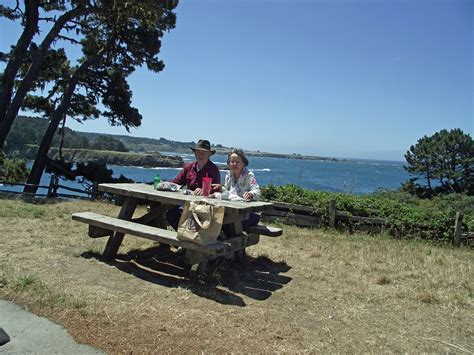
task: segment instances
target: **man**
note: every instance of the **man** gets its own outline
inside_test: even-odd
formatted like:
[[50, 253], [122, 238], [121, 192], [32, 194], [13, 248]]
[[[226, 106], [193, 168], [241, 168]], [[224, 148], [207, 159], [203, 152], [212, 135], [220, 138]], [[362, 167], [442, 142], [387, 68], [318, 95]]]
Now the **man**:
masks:
[[[200, 196], [203, 195], [202, 188], [202, 178], [207, 177], [212, 178], [212, 184], [211, 193], [219, 189], [221, 182], [221, 176], [218, 168], [210, 159], [211, 155], [215, 154], [215, 150], [211, 150], [211, 143], [207, 140], [199, 140], [193, 149], [191, 148], [194, 153], [196, 160], [185, 165], [184, 167], [172, 181], [174, 183], [181, 185], [186, 185], [187, 188], [193, 191], [193, 194]], [[182, 206], [178, 206], [167, 211], [166, 218], [169, 224], [176, 230], [182, 213]]]

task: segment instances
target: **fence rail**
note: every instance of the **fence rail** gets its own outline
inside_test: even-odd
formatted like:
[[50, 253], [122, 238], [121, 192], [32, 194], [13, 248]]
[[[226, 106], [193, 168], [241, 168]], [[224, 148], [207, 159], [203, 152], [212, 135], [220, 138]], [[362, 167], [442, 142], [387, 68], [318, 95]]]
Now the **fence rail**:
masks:
[[[19, 182], [15, 183], [3, 181], [0, 181], [0, 185], [6, 186], [10, 186], [35, 187], [38, 189], [47, 189], [46, 194], [34, 193], [29, 193], [21, 191], [13, 191], [0, 188], [0, 192], [10, 194], [18, 194], [35, 196], [48, 197], [82, 198], [95, 199], [97, 194], [97, 188], [95, 184], [92, 190], [82, 189], [72, 187], [63, 185], [59, 183], [59, 179], [54, 173], [51, 177], [50, 183], [49, 185], [45, 185], [22, 183]], [[85, 194], [87, 197], [75, 194], [69, 194], [59, 193], [58, 190], [60, 188], [69, 191], [77, 193]]]
[[[265, 221], [273, 221], [278, 220], [284, 223], [290, 224], [302, 227], [320, 227], [324, 225], [334, 228], [343, 225], [352, 233], [355, 230], [373, 233], [383, 232], [388, 223], [386, 219], [351, 215], [350, 213], [336, 210], [335, 205], [335, 200], [331, 200], [327, 209], [319, 209], [306, 206], [278, 202], [274, 202], [274, 209], [262, 213], [262, 219]], [[474, 247], [474, 232], [462, 231], [462, 223], [463, 215], [459, 211], [456, 216], [453, 228], [453, 245], [459, 246], [464, 243]], [[427, 229], [426, 225], [420, 224], [416, 226], [422, 229]]]

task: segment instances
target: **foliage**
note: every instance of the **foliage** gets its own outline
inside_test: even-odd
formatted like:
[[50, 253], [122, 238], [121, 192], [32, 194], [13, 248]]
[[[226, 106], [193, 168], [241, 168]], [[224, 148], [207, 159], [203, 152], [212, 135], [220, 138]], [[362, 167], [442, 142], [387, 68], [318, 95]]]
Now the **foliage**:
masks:
[[[64, 149], [62, 158], [65, 160], [77, 162], [94, 161], [105, 164], [127, 166], [158, 167], [182, 167], [184, 163], [182, 158], [178, 156], [164, 156], [157, 153], [151, 154], [142, 154], [130, 152], [117, 152], [102, 150], [94, 150], [68, 149]], [[51, 149], [50, 154], [51, 158], [61, 159], [56, 149]]]
[[[18, 116], [12, 126], [10, 133], [7, 138], [7, 143], [4, 150], [7, 155], [17, 155], [24, 156], [24, 153], [30, 145], [38, 146], [49, 123], [47, 119], [35, 117]], [[64, 130], [64, 148], [88, 149], [90, 145], [89, 140], [84, 136], [66, 127]], [[57, 132], [53, 138], [52, 147], [59, 147], [61, 139], [62, 132]]]
[[85, 187], [85, 189], [91, 193], [93, 192], [95, 186], [101, 183], [133, 183], [134, 181], [122, 175], [118, 178], [113, 178], [113, 170], [107, 168], [106, 164], [94, 161], [90, 161], [86, 163], [77, 163], [75, 169], [73, 163], [62, 160], [48, 160], [46, 167], [46, 172], [49, 173], [54, 174], [63, 178], [76, 181], [80, 184]]
[[91, 143], [90, 147], [91, 149], [100, 150], [104, 150], [122, 152], [127, 152], [129, 151], [125, 145], [119, 140], [112, 137], [108, 135], [100, 135]]
[[28, 170], [26, 166], [26, 160], [16, 158], [10, 159], [5, 158], [1, 152], [0, 154], [0, 180], [7, 182], [13, 183], [25, 181], [28, 175]]
[[[165, 31], [172, 29], [175, 23], [175, 15], [167, 6], [176, 4], [165, 4], [159, 1], [132, 0], [125, 2], [96, 1], [93, 5], [83, 4], [87, 8], [79, 21], [72, 24], [75, 29], [75, 39], [58, 34], [61, 38], [81, 47], [83, 55], [75, 66], [71, 64], [63, 50], [51, 48], [44, 53], [43, 64], [31, 89], [47, 89], [45, 96], [31, 95], [26, 97], [23, 103], [24, 108], [52, 117], [58, 112], [60, 120], [64, 114], [80, 121], [93, 118], [106, 117], [112, 125], [122, 125], [127, 128], [140, 126], [141, 116], [136, 108], [131, 107], [131, 92], [126, 79], [138, 66], [146, 64], [149, 70], [159, 73], [165, 66], [157, 57], [161, 47], [161, 39]], [[24, 64], [19, 72], [19, 79], [26, 75], [37, 52], [36, 44], [32, 42]], [[76, 5], [72, 2], [66, 2], [62, 10], [65, 14]]]
[[[33, 29], [29, 29], [29, 37], [21, 36], [17, 44], [9, 53], [5, 53], [1, 56], [8, 59], [6, 74], [2, 76], [0, 102], [0, 147], [3, 147], [5, 140], [20, 107], [37, 112], [50, 119], [50, 123], [43, 136], [28, 179], [29, 184], [34, 185], [39, 182], [55, 133], [61, 122], [65, 125], [66, 117], [71, 117], [80, 121], [93, 118], [106, 117], [111, 125], [123, 125], [128, 131], [130, 127], [139, 127], [142, 117], [137, 109], [131, 106], [132, 93], [129, 87], [127, 80], [137, 66], [146, 65], [149, 70], [157, 73], [164, 69], [164, 64], [158, 57], [161, 47], [161, 39], [165, 32], [175, 27], [176, 16], [172, 11], [177, 2], [144, 0], [114, 1], [77, 2], [73, 1], [52, 1], [46, 9], [43, 3], [33, 2], [25, 2], [24, 14], [20, 9], [5, 9], [0, 15], [7, 13], [16, 14], [18, 20], [23, 20], [30, 15], [24, 28], [24, 33], [34, 20]], [[59, 38], [81, 47], [83, 56], [72, 66], [63, 49], [50, 48]], [[32, 40], [38, 29], [37, 23], [51, 8], [56, 12], [55, 16], [47, 19], [53, 25], [41, 44], [37, 45]], [[15, 79], [19, 84], [12, 100]], [[25, 192], [36, 192], [35, 188], [25, 187]], [[20, 47], [22, 60], [18, 60], [18, 52]], [[26, 38], [26, 43], [20, 46], [20, 41]], [[27, 95], [28, 91], [36, 93]], [[75, 36], [69, 35], [72, 30]]]
[[[46, 116], [53, 116], [55, 111], [58, 117], [67, 114], [72, 117], [98, 117], [100, 112], [97, 104], [102, 97], [102, 107], [111, 109], [101, 112], [113, 124], [124, 124], [126, 128], [137, 126], [141, 117], [136, 109], [130, 107], [130, 93], [126, 79], [133, 71], [136, 66], [146, 64], [149, 70], [159, 72], [165, 65], [157, 58], [161, 45], [161, 38], [165, 32], [175, 27], [176, 17], [173, 11], [179, 1], [159, 0], [148, 0], [112, 1], [105, 0], [83, 1], [52, 0], [47, 2], [25, 1], [22, 5], [18, 1], [15, 7], [0, 6], [0, 16], [19, 23], [22, 28], [22, 33], [9, 52], [0, 53], [0, 60], [7, 64], [0, 78], [0, 148], [4, 146], [5, 140], [22, 105], [31, 109], [44, 112]], [[83, 57], [78, 60], [76, 65], [71, 65], [62, 47], [63, 40], [82, 48]], [[45, 91], [45, 96], [31, 96], [25, 100], [28, 92]], [[80, 82], [82, 90], [74, 92]], [[33, 41], [38, 38], [42, 39], [39, 45]]]
[[470, 195], [474, 195], [474, 142], [470, 135], [465, 133], [460, 129], [455, 129], [448, 131], [444, 129], [431, 136], [425, 136], [419, 139], [416, 145], [412, 145], [405, 155], [408, 165], [404, 167], [408, 172], [414, 176], [409, 182], [404, 184], [403, 189], [408, 192], [414, 193], [420, 196], [426, 195], [430, 196], [442, 193], [466, 193]]
[[268, 200], [310, 206], [314, 208], [317, 212], [322, 214], [322, 221], [329, 221], [328, 211], [330, 200], [335, 200], [337, 210], [356, 216], [379, 218], [386, 220], [386, 230], [393, 236], [400, 238], [418, 238], [438, 240], [450, 240], [452, 236], [456, 211], [462, 211], [465, 217], [464, 224], [470, 230], [474, 230], [474, 197], [461, 194], [454, 194], [447, 196], [441, 196], [432, 200], [421, 199], [408, 193], [400, 191], [396, 192], [386, 191], [380, 191], [373, 194], [360, 196], [343, 193], [333, 193], [322, 191], [306, 190], [298, 186], [292, 185], [280, 186], [268, 185], [262, 188], [263, 197]]
[[[141, 152], [159, 152], [163, 151], [172, 152], [189, 152], [191, 147], [194, 147], [195, 142], [182, 142], [174, 141], [163, 138], [155, 139], [151, 138], [139, 137], [135, 137], [127, 135], [106, 135], [121, 141], [130, 151]], [[88, 132], [77, 132], [77, 133], [86, 137], [91, 141], [94, 141], [99, 135], [103, 136], [103, 134]]]

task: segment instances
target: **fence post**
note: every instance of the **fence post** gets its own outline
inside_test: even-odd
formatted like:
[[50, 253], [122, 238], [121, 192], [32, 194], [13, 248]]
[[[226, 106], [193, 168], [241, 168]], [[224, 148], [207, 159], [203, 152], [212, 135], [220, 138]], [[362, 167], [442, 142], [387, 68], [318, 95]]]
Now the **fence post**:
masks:
[[455, 222], [454, 231], [454, 235], [453, 244], [456, 246], [460, 246], [461, 242], [461, 235], [462, 227], [463, 213], [461, 212], [456, 212]]
[[333, 199], [330, 200], [329, 213], [329, 225], [332, 229], [333, 228], [335, 227], [336, 217], [336, 201]]
[[94, 181], [93, 184], [91, 194], [91, 200], [93, 200], [97, 199], [98, 191], [98, 185], [97, 181]]
[[52, 174], [51, 177], [49, 187], [47, 193], [47, 197], [56, 197], [57, 193], [57, 191], [58, 177], [54, 174]]

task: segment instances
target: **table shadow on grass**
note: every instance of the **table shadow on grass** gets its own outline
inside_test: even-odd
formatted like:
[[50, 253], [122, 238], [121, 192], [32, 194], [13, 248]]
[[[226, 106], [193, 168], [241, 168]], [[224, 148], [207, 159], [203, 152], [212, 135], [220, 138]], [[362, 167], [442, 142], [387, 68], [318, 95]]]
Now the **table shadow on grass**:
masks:
[[210, 299], [222, 304], [241, 306], [247, 306], [240, 295], [244, 295], [250, 298], [258, 300], [267, 300], [273, 293], [292, 280], [289, 276], [281, 275], [292, 268], [284, 262], [275, 262], [265, 256], [254, 257], [246, 256], [240, 261], [235, 260], [231, 261], [220, 258], [213, 266], [212, 274], [206, 275], [205, 280], [199, 279], [193, 282], [189, 280], [189, 272], [184, 263], [184, 255], [171, 252], [169, 248], [157, 246], [143, 250], [133, 250], [125, 254], [119, 254], [115, 260], [103, 260], [100, 254], [91, 252], [82, 253], [83, 258], [95, 258], [115, 267], [120, 270], [148, 282], [167, 287], [179, 287], [188, 289], [196, 295]]

